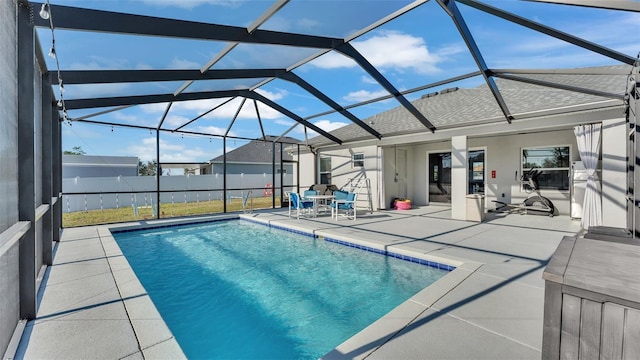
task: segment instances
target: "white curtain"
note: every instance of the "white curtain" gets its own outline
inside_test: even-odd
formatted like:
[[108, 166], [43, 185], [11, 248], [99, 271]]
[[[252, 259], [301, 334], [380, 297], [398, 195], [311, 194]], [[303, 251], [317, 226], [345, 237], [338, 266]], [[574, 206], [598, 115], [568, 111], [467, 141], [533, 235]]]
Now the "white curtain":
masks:
[[576, 136], [577, 144], [581, 159], [586, 170], [588, 176], [583, 204], [583, 215], [581, 221], [581, 225], [585, 230], [592, 226], [598, 226], [602, 225], [602, 208], [600, 182], [596, 173], [600, 148], [601, 128], [601, 124], [591, 124], [589, 125], [579, 125], [574, 128], [574, 132]]

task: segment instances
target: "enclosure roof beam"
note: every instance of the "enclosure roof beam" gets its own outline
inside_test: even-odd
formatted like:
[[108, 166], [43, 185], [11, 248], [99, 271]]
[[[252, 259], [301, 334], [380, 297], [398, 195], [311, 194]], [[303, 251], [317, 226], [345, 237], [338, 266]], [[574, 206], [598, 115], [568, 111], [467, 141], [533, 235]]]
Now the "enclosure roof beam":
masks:
[[589, 50], [619, 61], [631, 65], [635, 63], [635, 58], [629, 56], [605, 47], [582, 39], [564, 32], [552, 28], [491, 6], [474, 0], [454, 0], [476, 9], [490, 14], [531, 29]]
[[339, 144], [343, 144], [341, 140], [323, 130], [294, 113], [276, 103], [253, 91], [245, 90], [226, 90], [224, 91], [218, 91], [187, 93], [182, 93], [176, 96], [172, 94], [141, 95], [135, 96], [128, 96], [101, 98], [73, 99], [67, 100], [65, 102], [67, 110], [90, 108], [107, 107], [129, 105], [135, 105], [170, 102], [208, 99], [215, 98], [242, 97], [254, 99], [260, 101], [305, 126], [315, 131], [319, 134]]
[[235, 97], [232, 97], [227, 100], [205, 112], [191, 120], [183, 124], [175, 129], [173, 130], [175, 131], [179, 130], [183, 128], [197, 120], [203, 117], [221, 107], [225, 105], [231, 101], [235, 99]]
[[435, 126], [410, 102], [363, 56], [354, 48], [352, 47], [350, 43], [346, 43], [335, 49], [335, 50], [351, 58], [379, 83], [386, 90], [407, 110], [424, 125], [433, 132], [436, 130]]
[[[107, 83], [117, 83], [163, 81], [190, 80], [231, 79], [240, 78], [256, 78], [273, 77], [292, 82], [304, 89], [323, 102], [380, 140], [383, 136], [347, 110], [342, 107], [319, 90], [295, 74], [283, 69], [226, 69], [224, 70], [208, 70], [205, 74], [197, 70], [107, 70], [103, 71], [97, 70], [79, 70], [61, 71], [61, 76], [66, 84]], [[57, 72], [50, 72], [48, 77], [56, 84], [59, 78]]]
[[228, 126], [224, 135], [225, 137], [228, 136], [229, 132], [230, 132], [232, 127], [240, 113], [247, 99], [248, 98], [242, 98], [242, 99], [241, 103], [237, 109], [235, 114]]
[[254, 106], [259, 125], [261, 131], [262, 137], [266, 139], [266, 138], [259, 109], [258, 107], [257, 100], [253, 99]]
[[[170, 69], [166, 70], [60, 70], [60, 77], [64, 79], [65, 85], [76, 84], [105, 83], [124, 83], [149, 82], [191, 80], [243, 79], [250, 78], [254, 78], [275, 77], [283, 69], [239, 69], [209, 70], [203, 73], [198, 70], [181, 70]], [[54, 84], [58, 84], [58, 75], [57, 71], [48, 71], [49, 79]]]
[[253, 91], [244, 91], [243, 94], [245, 96], [257, 100], [287, 116], [293, 119], [306, 127], [311, 129], [329, 139], [341, 145], [343, 141], [321, 129], [315, 125], [309, 122], [269, 99]]
[[[483, 73], [479, 71], [474, 71], [476, 72], [469, 73], [440, 81], [435, 82], [424, 85], [410, 89], [399, 92], [403, 95], [409, 94], [420, 91], [443, 85], [477, 76]], [[393, 98], [393, 95], [388, 94], [383, 96], [378, 97], [360, 102], [348, 105], [343, 108], [350, 109]], [[334, 113], [335, 109], [323, 112], [305, 117], [306, 120], [312, 119]]]
[[127, 105], [137, 105], [177, 101], [200, 100], [212, 98], [222, 98], [240, 96], [241, 90], [227, 90], [223, 91], [215, 91], [203, 92], [183, 93], [176, 96], [172, 94], [139, 95], [127, 96], [108, 97], [98, 98], [72, 99], [64, 100], [67, 110], [118, 106]]
[[506, 103], [495, 82], [488, 71], [488, 68], [480, 50], [479, 49], [467, 25], [454, 0], [438, 0], [438, 2], [443, 9], [449, 14], [465, 42], [478, 67], [481, 71], [486, 83], [495, 99], [503, 114], [509, 124], [514, 118], [511, 114]]
[[277, 77], [294, 83], [301, 87], [329, 106], [337, 112], [338, 112], [380, 140], [383, 136], [378, 132], [366, 124], [361, 120], [327, 96], [322, 92], [292, 72], [283, 71], [278, 73]]
[[524, 1], [547, 3], [588, 7], [605, 9], [627, 11], [640, 12], [640, 2], [631, 0], [605, 0], [607, 1], [599, 0], [526, 0]]
[[[165, 18], [81, 8], [50, 4], [50, 11], [55, 14], [55, 29], [89, 31], [146, 36], [156, 36], [191, 39], [246, 43], [283, 45], [310, 48], [331, 49], [344, 43], [344, 39], [281, 32], [258, 29], [250, 33], [246, 27], [231, 26]], [[33, 19], [35, 26], [50, 28], [50, 22], [35, 15]], [[33, 7], [38, 8], [43, 4], [34, 2]]]
[[520, 76], [501, 73], [497, 73], [492, 75], [493, 76], [509, 80], [515, 81], [553, 88], [586, 94], [609, 98], [623, 100], [625, 96], [621, 94], [617, 94], [590, 89], [574, 86], [547, 81], [536, 79], [529, 78]]

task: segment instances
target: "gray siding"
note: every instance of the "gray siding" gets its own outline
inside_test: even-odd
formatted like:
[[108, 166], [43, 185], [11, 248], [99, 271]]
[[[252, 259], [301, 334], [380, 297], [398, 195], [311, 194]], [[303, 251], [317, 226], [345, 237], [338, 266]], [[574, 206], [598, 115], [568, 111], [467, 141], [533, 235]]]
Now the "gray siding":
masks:
[[99, 156], [83, 155], [63, 155], [62, 178], [65, 179], [78, 177], [82, 178], [95, 177], [138, 176], [138, 157], [132, 157]]

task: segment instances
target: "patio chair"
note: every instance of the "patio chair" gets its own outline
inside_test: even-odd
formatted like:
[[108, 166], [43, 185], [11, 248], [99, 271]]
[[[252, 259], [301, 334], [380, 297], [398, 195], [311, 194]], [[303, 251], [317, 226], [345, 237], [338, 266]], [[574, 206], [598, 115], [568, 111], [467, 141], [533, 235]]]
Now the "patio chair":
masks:
[[307, 197], [307, 196], [311, 196], [318, 195], [318, 191], [317, 190], [313, 190], [309, 189], [311, 190], [305, 190], [303, 194], [303, 199]]
[[357, 195], [356, 193], [341, 191], [334, 191], [334, 195], [335, 197], [331, 204], [332, 214], [332, 218], [334, 215], [337, 222], [339, 218], [340, 210], [344, 212], [343, 216], [348, 217], [346, 218], [352, 217], [355, 222], [357, 214], [355, 202], [356, 204]]
[[304, 216], [305, 214], [310, 215], [313, 208], [313, 201], [305, 201], [300, 199], [300, 195], [292, 191], [289, 195], [289, 218], [292, 214], [292, 209], [296, 214], [296, 218], [299, 219], [301, 214]]

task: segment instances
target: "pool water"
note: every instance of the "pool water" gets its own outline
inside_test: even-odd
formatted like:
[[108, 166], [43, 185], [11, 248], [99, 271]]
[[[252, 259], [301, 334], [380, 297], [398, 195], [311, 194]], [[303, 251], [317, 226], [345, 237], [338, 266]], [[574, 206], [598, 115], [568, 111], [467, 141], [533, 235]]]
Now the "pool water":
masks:
[[317, 359], [447, 273], [446, 271], [358, 249], [241, 220], [234, 220], [113, 234], [124, 254], [188, 358], [193, 359]]

